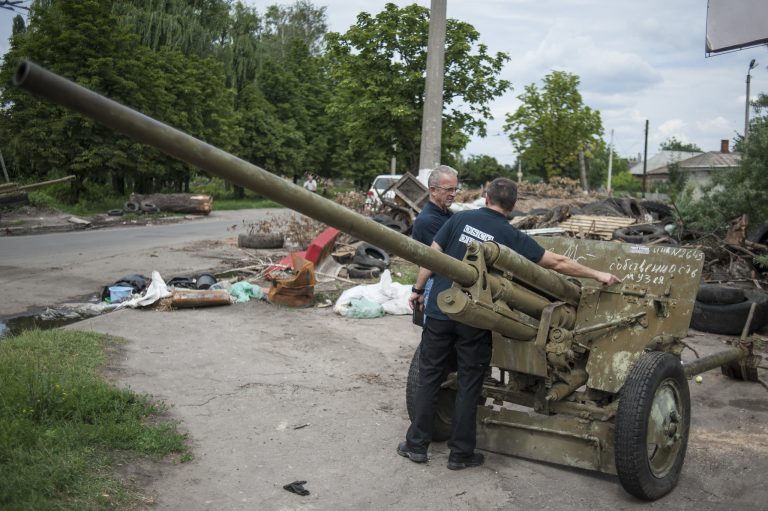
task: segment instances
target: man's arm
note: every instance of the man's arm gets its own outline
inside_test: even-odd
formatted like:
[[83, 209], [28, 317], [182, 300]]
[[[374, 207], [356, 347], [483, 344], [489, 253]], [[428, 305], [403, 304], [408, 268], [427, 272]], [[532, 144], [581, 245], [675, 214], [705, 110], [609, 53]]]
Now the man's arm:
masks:
[[[419, 290], [421, 292], [413, 291], [412, 292], [408, 300], [411, 310], [415, 310], [417, 306], [422, 307], [424, 298], [423, 291], [427, 281], [432, 275], [433, 271], [420, 266], [415, 285], [414, 283], [413, 289]], [[430, 248], [442, 252], [440, 245], [435, 242], [433, 242]]]
[[583, 278], [591, 278], [607, 286], [621, 282], [621, 279], [609, 273], [596, 270], [581, 264], [574, 260], [562, 255], [551, 252], [547, 250], [538, 264], [545, 268], [550, 269], [569, 276]]

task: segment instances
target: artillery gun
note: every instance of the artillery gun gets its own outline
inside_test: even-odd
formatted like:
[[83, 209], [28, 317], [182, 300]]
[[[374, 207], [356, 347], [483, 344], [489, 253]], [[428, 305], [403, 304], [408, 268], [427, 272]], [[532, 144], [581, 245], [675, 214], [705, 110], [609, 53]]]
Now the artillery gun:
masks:
[[[28, 62], [21, 63], [14, 77], [14, 83], [179, 159], [253, 191], [451, 279], [454, 286], [437, 296], [440, 309], [462, 323], [493, 330], [492, 376], [484, 384], [483, 402], [478, 405], [478, 446], [486, 450], [616, 474], [626, 491], [640, 498], [654, 501], [675, 487], [686, 452], [690, 420], [688, 377], [720, 366], [741, 365], [742, 369], [756, 367], [760, 360], [743, 340], [726, 350], [685, 365], [680, 360], [703, 263], [703, 253], [689, 249], [595, 242], [561, 238], [537, 240], [546, 248], [623, 278], [623, 283], [610, 288], [566, 278], [542, 268], [495, 242], [470, 243], [464, 261], [456, 260], [223, 151], [84, 88]], [[447, 374], [436, 414], [437, 436], [448, 437], [456, 374]], [[418, 363], [418, 350], [409, 377], [408, 394], [412, 394]]]

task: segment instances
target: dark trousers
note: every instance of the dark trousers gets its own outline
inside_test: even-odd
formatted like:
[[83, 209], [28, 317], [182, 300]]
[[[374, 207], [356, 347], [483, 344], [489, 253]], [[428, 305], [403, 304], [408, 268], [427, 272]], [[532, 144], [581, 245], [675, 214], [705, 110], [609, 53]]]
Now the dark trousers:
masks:
[[429, 318], [423, 331], [420, 347], [419, 384], [415, 399], [415, 411], [412, 423], [407, 432], [406, 439], [410, 448], [425, 453], [432, 439], [432, 427], [435, 408], [441, 385], [445, 380], [452, 351], [455, 350], [458, 368], [458, 387], [453, 418], [451, 438], [448, 443], [452, 456], [464, 456], [473, 454], [476, 442], [476, 414], [486, 370], [490, 362], [491, 352], [491, 331], [478, 329], [450, 320], [441, 320]]

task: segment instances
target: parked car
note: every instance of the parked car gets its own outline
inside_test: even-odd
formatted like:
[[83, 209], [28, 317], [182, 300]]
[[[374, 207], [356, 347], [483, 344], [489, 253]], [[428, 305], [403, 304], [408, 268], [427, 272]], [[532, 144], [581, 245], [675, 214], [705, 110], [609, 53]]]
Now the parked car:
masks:
[[404, 176], [400, 175], [384, 174], [386, 175], [378, 175], [373, 181], [366, 198], [366, 205], [375, 209], [379, 207], [381, 203], [380, 196], [383, 196], [388, 199], [394, 199], [395, 195], [393, 191], [386, 192], [389, 188], [400, 180]]

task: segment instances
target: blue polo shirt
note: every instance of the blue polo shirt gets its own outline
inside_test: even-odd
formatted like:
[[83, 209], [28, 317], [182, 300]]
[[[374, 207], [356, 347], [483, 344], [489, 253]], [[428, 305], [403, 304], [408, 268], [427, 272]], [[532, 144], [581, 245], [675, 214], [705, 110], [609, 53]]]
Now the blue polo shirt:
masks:
[[[472, 241], [493, 241], [510, 248], [534, 263], [538, 263], [544, 255], [545, 249], [527, 235], [509, 224], [505, 216], [491, 209], [483, 207], [479, 209], [459, 212], [451, 217], [438, 232], [433, 240], [440, 245], [444, 253], [459, 260], [463, 260], [467, 246]], [[443, 276], [434, 274], [434, 282], [427, 303], [425, 313], [427, 317], [443, 320], [450, 319], [440, 311], [436, 301], [439, 293], [451, 287], [453, 281]]]
[[413, 223], [412, 234], [412, 238], [430, 247], [434, 237], [439, 230], [444, 224], [453, 214], [450, 210], [444, 211], [429, 200]]

